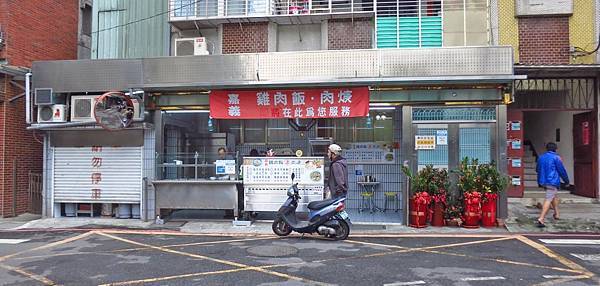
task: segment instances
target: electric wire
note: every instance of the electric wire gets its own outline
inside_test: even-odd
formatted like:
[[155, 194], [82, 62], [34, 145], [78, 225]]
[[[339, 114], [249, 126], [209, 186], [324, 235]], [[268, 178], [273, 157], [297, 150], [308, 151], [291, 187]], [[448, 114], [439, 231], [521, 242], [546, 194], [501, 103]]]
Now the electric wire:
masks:
[[596, 47], [593, 51], [586, 51], [585, 49], [578, 47], [574, 47], [575, 51], [584, 54], [582, 55], [575, 55], [578, 56], [587, 56], [597, 52], [600, 48], [600, 34], [599, 32], [598, 39], [598, 43]]

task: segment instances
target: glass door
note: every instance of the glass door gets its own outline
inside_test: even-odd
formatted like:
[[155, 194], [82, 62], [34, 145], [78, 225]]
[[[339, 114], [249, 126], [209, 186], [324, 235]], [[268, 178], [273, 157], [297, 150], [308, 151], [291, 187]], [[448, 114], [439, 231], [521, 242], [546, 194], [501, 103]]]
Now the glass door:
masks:
[[417, 124], [415, 136], [415, 149], [417, 153], [417, 169], [419, 170], [423, 168], [427, 165], [433, 165], [434, 168], [448, 168], [449, 166], [448, 124]]

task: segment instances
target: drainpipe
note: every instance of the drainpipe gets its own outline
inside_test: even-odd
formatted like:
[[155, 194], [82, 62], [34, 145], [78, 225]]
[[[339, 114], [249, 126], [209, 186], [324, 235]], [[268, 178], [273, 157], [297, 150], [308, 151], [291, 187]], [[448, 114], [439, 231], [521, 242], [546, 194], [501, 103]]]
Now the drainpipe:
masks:
[[[27, 130], [39, 130], [57, 128], [71, 127], [75, 127], [88, 126], [95, 125], [98, 123], [95, 121], [91, 121], [87, 122], [74, 122], [60, 123], [38, 124], [34, 124], [31, 126], [27, 127]], [[136, 119], [131, 122], [134, 123], [144, 122], [145, 115], [142, 112], [140, 119]]]
[[31, 72], [30, 72], [25, 75], [25, 101], [26, 121], [27, 125], [32, 123], [31, 102], [31, 93], [30, 95], [31, 90], [30, 86], [32, 74]]

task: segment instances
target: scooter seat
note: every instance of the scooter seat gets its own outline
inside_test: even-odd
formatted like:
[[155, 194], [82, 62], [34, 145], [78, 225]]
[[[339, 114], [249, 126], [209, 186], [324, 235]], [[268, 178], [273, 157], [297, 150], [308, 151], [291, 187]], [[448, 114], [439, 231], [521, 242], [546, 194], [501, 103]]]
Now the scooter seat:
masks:
[[313, 201], [308, 204], [308, 209], [313, 210], [317, 210], [325, 207], [333, 203], [336, 199], [326, 199], [328, 200], [317, 201]]

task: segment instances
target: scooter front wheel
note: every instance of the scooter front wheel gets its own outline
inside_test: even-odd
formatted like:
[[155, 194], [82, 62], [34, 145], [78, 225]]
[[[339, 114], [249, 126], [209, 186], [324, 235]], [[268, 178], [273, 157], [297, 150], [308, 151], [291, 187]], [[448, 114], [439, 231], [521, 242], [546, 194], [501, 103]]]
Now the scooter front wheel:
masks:
[[272, 225], [272, 228], [273, 232], [279, 236], [285, 236], [289, 235], [292, 231], [292, 227], [280, 218], [276, 218]]

